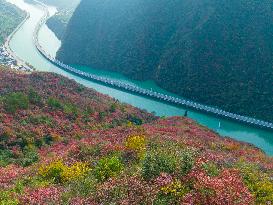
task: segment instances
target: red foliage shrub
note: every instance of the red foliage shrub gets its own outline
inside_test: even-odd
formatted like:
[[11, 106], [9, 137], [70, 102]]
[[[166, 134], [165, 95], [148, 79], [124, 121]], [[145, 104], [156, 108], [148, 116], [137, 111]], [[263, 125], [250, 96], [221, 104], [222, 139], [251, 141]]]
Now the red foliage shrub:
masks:
[[184, 200], [185, 203], [201, 204], [205, 204], [209, 205], [213, 204], [218, 205], [236, 205], [234, 204], [243, 205], [249, 205], [254, 204], [254, 199], [244, 184], [243, 184], [241, 176], [237, 170], [231, 170], [225, 169], [220, 175], [216, 177], [212, 177], [208, 176], [205, 172], [199, 169], [197, 169], [192, 171], [189, 175], [189, 179], [193, 180], [195, 192], [187, 196]]
[[0, 189], [3, 188], [7, 188], [12, 186], [14, 181], [26, 173], [26, 170], [17, 166], [11, 165], [10, 166], [4, 167], [0, 167]]
[[26, 190], [25, 193], [26, 191], [25, 195], [20, 198], [20, 203], [22, 204], [35, 205], [39, 204], [40, 205], [56, 204], [60, 204], [61, 200], [61, 191], [59, 188], [55, 187], [43, 187], [33, 190]]

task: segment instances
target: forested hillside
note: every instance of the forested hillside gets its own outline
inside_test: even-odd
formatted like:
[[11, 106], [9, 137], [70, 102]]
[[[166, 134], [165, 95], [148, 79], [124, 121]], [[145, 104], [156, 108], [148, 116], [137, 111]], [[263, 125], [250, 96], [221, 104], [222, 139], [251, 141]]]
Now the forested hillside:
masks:
[[13, 5], [8, 3], [4, 0], [0, 0], [0, 45], [4, 42], [5, 38], [15, 29], [17, 25], [19, 25], [22, 20], [24, 19], [25, 13]]
[[272, 107], [273, 97], [273, 40], [273, 14], [272, 10], [273, 0], [232, 0], [228, 1], [220, 0], [176, 0], [172, 1], [164, 0], [82, 0], [70, 21], [58, 54], [59, 59], [69, 64], [79, 64], [101, 69], [106, 69], [120, 72], [134, 79], [144, 80], [151, 79], [158, 83], [161, 87], [187, 98], [203, 103], [220, 107], [226, 110], [259, 118], [273, 122], [273, 111]]
[[15, 205], [85, 205], [119, 204], [142, 205], [164, 205], [187, 204], [218, 205], [268, 205], [273, 203], [273, 158], [267, 156], [260, 150], [248, 144], [219, 136], [215, 133], [187, 118], [177, 117], [159, 119], [153, 115], [96, 92], [64, 77], [51, 73], [16, 73], [0, 68], [0, 204]]
[[53, 31], [58, 39], [62, 39], [63, 36], [67, 27], [67, 25], [74, 11], [75, 10], [68, 9], [70, 10], [63, 9], [55, 14], [55, 15], [48, 19], [48, 20], [46, 23], [49, 28]]
[[47, 25], [55, 34], [59, 39], [62, 39], [62, 37], [64, 34], [68, 23], [73, 13], [80, 1], [81, 0], [42, 0], [45, 4], [57, 6], [58, 11], [55, 15], [48, 19], [47, 24]]

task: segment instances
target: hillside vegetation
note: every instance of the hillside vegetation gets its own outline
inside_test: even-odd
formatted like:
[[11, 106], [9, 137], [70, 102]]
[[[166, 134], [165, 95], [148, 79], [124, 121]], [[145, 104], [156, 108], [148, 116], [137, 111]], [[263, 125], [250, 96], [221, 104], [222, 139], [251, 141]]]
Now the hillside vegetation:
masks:
[[66, 8], [57, 12], [56, 14], [49, 18], [47, 22], [46, 23], [49, 28], [54, 32], [57, 38], [61, 40], [62, 39], [66, 29], [69, 21], [73, 14], [75, 8]]
[[73, 13], [80, 1], [81, 0], [42, 0], [42, 2], [48, 5], [52, 5], [57, 7], [58, 11], [55, 15], [48, 19], [47, 23], [46, 23], [49, 28], [54, 32], [57, 38], [61, 40], [64, 34], [68, 23]]
[[13, 5], [8, 3], [4, 0], [0, 0], [0, 45], [4, 43], [5, 39], [9, 36], [9, 34], [13, 32], [13, 31], [20, 23], [24, 18], [26, 14]]
[[269, 204], [273, 203], [273, 159], [265, 155], [262, 151], [247, 144], [221, 137], [189, 119], [180, 117], [164, 118], [159, 119], [151, 114], [115, 100], [58, 75], [50, 73], [34, 73], [30, 74], [16, 73], [1, 68], [0, 83], [0, 204], [26, 204], [30, 205], [63, 204], [83, 205], [98, 204], [146, 204], [167, 205], [171, 204], [236, 205]]
[[205, 104], [217, 106], [229, 111], [262, 119], [273, 122], [273, 111], [272, 107], [273, 97], [273, 63], [272, 59], [273, 51], [273, 25], [272, 0], [232, 0], [228, 1], [220, 0], [136, 0], [132, 1], [122, 0], [82, 0], [70, 21], [60, 49], [57, 56], [60, 60], [70, 64], [86, 65], [95, 68], [121, 72], [131, 78], [142, 80], [152, 79], [160, 86], [179, 95]]

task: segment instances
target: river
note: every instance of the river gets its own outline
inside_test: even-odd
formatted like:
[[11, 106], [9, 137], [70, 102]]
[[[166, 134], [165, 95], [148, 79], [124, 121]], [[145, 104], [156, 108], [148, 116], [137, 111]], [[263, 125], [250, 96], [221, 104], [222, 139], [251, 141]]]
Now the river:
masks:
[[[33, 42], [33, 35], [35, 27], [44, 14], [42, 8], [39, 6], [26, 3], [22, 0], [6, 0], [9, 2], [14, 4], [20, 8], [27, 11], [30, 15], [30, 17], [20, 29], [16, 33], [10, 41], [10, 47], [17, 55], [19, 57], [33, 66], [39, 71], [54, 72], [75, 80], [80, 83], [86, 86], [94, 89], [102, 93], [106, 94], [119, 100], [148, 111], [153, 112], [160, 116], [172, 116], [183, 115], [185, 111], [183, 108], [170, 105], [162, 102], [158, 102], [147, 98], [135, 95], [111, 88], [78, 77], [66, 72], [52, 64], [42, 57], [36, 49]], [[228, 136], [235, 139], [253, 144], [261, 149], [270, 156], [273, 156], [273, 132], [252, 127], [232, 121], [219, 118], [195, 111], [189, 110], [188, 116], [203, 125], [208, 127], [223, 136]], [[122, 75], [112, 72], [98, 70], [81, 66], [77, 66], [77, 68], [94, 74], [120, 80], [129, 83], [145, 88], [170, 94], [168, 92], [161, 89], [152, 82], [150, 81], [142, 82], [130, 80]], [[44, 25], [39, 32], [38, 39], [45, 51], [55, 57], [57, 51], [61, 44], [52, 31], [45, 25]], [[51, 16], [57, 11], [55, 7], [48, 6]]]

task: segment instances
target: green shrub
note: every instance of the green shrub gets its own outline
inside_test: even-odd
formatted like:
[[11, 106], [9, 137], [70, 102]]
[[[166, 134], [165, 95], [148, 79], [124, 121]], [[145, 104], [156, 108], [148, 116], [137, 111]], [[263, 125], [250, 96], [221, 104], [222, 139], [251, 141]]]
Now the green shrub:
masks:
[[63, 110], [65, 114], [69, 115], [69, 116], [74, 118], [78, 116], [78, 111], [77, 107], [73, 104], [69, 103], [67, 103], [63, 105]]
[[17, 144], [15, 145], [19, 145], [22, 150], [26, 147], [30, 145], [35, 143], [35, 139], [36, 135], [34, 133], [27, 131], [22, 131], [18, 133], [17, 134], [17, 139], [15, 143]]
[[12, 131], [10, 130], [4, 130], [2, 134], [0, 136], [0, 150], [4, 150], [6, 146], [6, 145], [8, 142], [10, 138]]
[[51, 126], [53, 121], [54, 120], [50, 117], [45, 115], [37, 115], [35, 116], [30, 116], [27, 121], [28, 122], [29, 122], [35, 125], [39, 125], [42, 124]]
[[111, 156], [113, 157], [105, 157], [99, 160], [94, 170], [94, 174], [97, 180], [100, 181], [104, 181], [111, 177], [115, 176], [120, 173], [123, 169], [123, 165], [120, 159], [116, 156]]
[[116, 111], [117, 107], [118, 106], [114, 103], [112, 104], [111, 105], [109, 110], [112, 114], [113, 113]]
[[87, 123], [91, 121], [90, 116], [90, 115], [94, 114], [94, 109], [92, 107], [88, 106], [89, 107], [86, 107], [82, 114], [83, 114], [83, 120], [86, 124]]
[[[80, 143], [79, 146], [79, 151], [76, 156], [78, 160], [83, 161], [91, 161], [96, 158], [101, 154], [102, 146], [103, 145], [99, 143], [92, 146], [84, 144], [85, 143]], [[71, 152], [70, 154], [74, 157], [75, 157], [75, 153]]]
[[189, 173], [189, 171], [193, 168], [194, 164], [194, 156], [192, 152], [187, 150], [183, 150], [185, 151], [182, 151], [181, 155], [180, 164], [180, 171], [182, 176], [183, 174], [183, 176]]
[[0, 204], [3, 205], [17, 205], [19, 204], [19, 200], [15, 198], [14, 199], [14, 195], [13, 191], [10, 191], [0, 190]]
[[64, 204], [70, 204], [69, 202], [72, 198], [79, 197], [86, 197], [90, 196], [91, 193], [95, 193], [96, 191], [96, 187], [97, 181], [92, 174], [90, 174], [85, 177], [79, 178], [80, 179], [70, 181], [67, 185], [67, 189], [62, 195], [62, 199]]
[[43, 139], [41, 138], [37, 138], [36, 136], [34, 143], [35, 147], [40, 148], [45, 145], [45, 143]]
[[63, 107], [62, 103], [57, 99], [52, 97], [50, 97], [47, 102], [48, 105], [51, 109], [56, 110], [64, 108]]
[[0, 167], [2, 166], [6, 166], [11, 163], [16, 163], [24, 167], [30, 166], [32, 164], [38, 161], [39, 160], [39, 156], [35, 148], [25, 147], [23, 150], [18, 156], [13, 154], [11, 151], [7, 150], [0, 150]]
[[48, 180], [45, 180], [38, 175], [31, 177], [26, 177], [22, 179], [22, 181], [23, 185], [28, 187], [33, 188], [47, 187], [51, 185], [52, 185], [52, 181]]
[[100, 122], [104, 120], [107, 114], [104, 112], [99, 112], [99, 116], [97, 117], [100, 119], [98, 119]]
[[30, 89], [28, 95], [28, 96], [30, 103], [34, 104], [39, 105], [42, 103], [42, 99], [40, 95], [39, 97], [39, 95], [34, 89]]
[[47, 136], [46, 134], [43, 138], [45, 144], [47, 145], [51, 145], [53, 142], [53, 136], [49, 134]]
[[142, 175], [145, 180], [150, 180], [160, 175], [160, 173], [164, 172], [165, 173], [169, 173], [171, 174], [175, 172], [176, 166], [176, 160], [174, 156], [167, 153], [161, 152], [150, 152], [145, 156], [142, 167]]
[[23, 93], [19, 93], [21, 92], [17, 93], [12, 93], [6, 96], [5, 95], [4, 102], [4, 107], [6, 111], [10, 113], [14, 113], [19, 109], [28, 109], [29, 105], [29, 100], [27, 96]]
[[220, 172], [219, 168], [212, 162], [207, 162], [209, 163], [204, 163], [202, 166], [202, 167], [206, 172], [208, 175], [214, 177], [214, 176], [218, 176]]
[[11, 151], [4, 149], [6, 150], [1, 150], [0, 148], [0, 167], [4, 167], [8, 165], [13, 162], [13, 153], [12, 155]]
[[86, 117], [87, 116], [94, 114], [95, 111], [94, 110], [92, 107], [88, 106], [89, 107], [86, 107], [83, 113]]
[[128, 120], [130, 122], [134, 124], [135, 125], [142, 125], [143, 124], [143, 120], [134, 115], [129, 115]]
[[83, 91], [84, 91], [85, 88], [81, 83], [76, 89], [77, 92], [80, 93]]
[[22, 194], [24, 189], [24, 185], [21, 180], [18, 180], [14, 185], [14, 186], [8, 189], [0, 189], [0, 204], [3, 205], [15, 205], [19, 204], [19, 201], [17, 197], [20, 194]]
[[119, 126], [123, 125], [121, 124], [125, 122], [121, 122], [123, 121], [118, 119], [113, 119], [110, 125], [110, 128], [114, 128], [118, 126]]
[[19, 164], [24, 167], [30, 166], [31, 165], [39, 160], [39, 154], [38, 154], [36, 149], [34, 148], [33, 148], [28, 147], [23, 150], [23, 157], [19, 159], [17, 160], [19, 160]]

